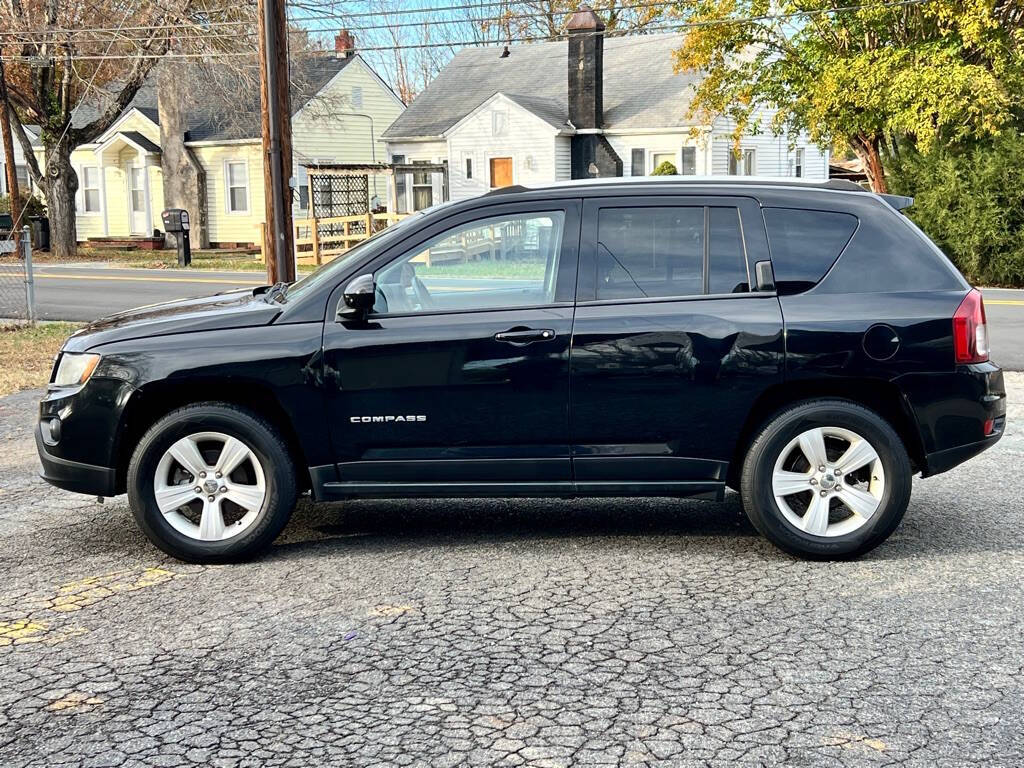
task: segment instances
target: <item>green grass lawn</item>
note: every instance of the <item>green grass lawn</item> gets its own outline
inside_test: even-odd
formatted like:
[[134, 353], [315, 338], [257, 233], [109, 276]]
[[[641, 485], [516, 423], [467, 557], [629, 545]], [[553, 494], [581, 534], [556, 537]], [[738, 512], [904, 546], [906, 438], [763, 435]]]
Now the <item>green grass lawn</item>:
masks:
[[45, 386], [49, 380], [54, 357], [67, 337], [80, 326], [73, 323], [44, 323], [34, 327], [7, 325], [0, 325], [0, 358], [6, 362], [0, 369], [0, 397], [25, 389]]
[[[45, 252], [34, 252], [33, 263], [43, 264], [88, 262], [110, 262], [124, 267], [147, 268], [178, 268], [176, 250], [125, 250], [105, 248], [80, 247], [75, 257], [69, 260], [59, 260]], [[265, 272], [266, 268], [259, 255], [227, 250], [193, 250], [191, 268], [201, 270]]]

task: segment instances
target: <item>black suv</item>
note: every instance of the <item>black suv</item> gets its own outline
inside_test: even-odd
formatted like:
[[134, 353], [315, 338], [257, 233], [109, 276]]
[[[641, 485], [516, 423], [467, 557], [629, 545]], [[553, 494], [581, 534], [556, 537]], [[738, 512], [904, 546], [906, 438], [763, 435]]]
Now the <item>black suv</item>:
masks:
[[909, 502], [912, 475], [944, 472], [997, 442], [1006, 424], [1002, 371], [989, 361], [983, 301], [934, 244], [899, 211], [910, 199], [871, 194], [845, 181], [819, 184], [737, 180], [619, 179], [530, 188], [514, 187], [411, 215], [298, 282], [140, 308], [98, 321], [70, 337], [59, 356], [40, 411], [37, 442], [46, 480], [64, 489], [105, 496], [127, 492], [138, 522], [157, 546], [178, 558], [204, 562], [244, 557], [269, 545], [286, 523], [300, 491], [318, 500], [439, 496], [679, 496], [721, 499], [727, 487], [738, 490], [753, 525], [783, 550], [812, 558], [852, 557], [874, 548], [896, 528]]

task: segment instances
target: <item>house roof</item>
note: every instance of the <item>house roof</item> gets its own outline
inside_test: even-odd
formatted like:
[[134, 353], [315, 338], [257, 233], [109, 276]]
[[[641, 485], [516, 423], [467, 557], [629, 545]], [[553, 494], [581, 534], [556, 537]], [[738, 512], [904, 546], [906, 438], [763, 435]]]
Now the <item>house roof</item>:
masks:
[[[186, 141], [210, 141], [258, 138], [260, 134], [259, 87], [229, 70], [211, 68], [201, 63], [194, 63], [189, 77], [193, 91], [186, 114], [188, 125]], [[290, 62], [292, 87], [291, 97], [293, 114], [305, 105], [343, 69], [358, 57], [339, 58], [333, 55], [295, 56]], [[155, 123], [159, 123], [157, 103], [157, 74], [155, 70], [136, 94], [127, 109], [136, 108]], [[74, 111], [72, 122], [75, 127], [80, 127], [95, 119], [105, 105], [104, 93], [98, 98], [80, 104]]]
[[[439, 136], [496, 93], [502, 93], [557, 127], [566, 127], [568, 122], [568, 41], [510, 46], [510, 56], [501, 57], [501, 47], [464, 48], [383, 134], [386, 139]], [[694, 71], [675, 74], [673, 52], [682, 46], [682, 36], [673, 33], [605, 38], [603, 68], [604, 129], [662, 128], [693, 125], [686, 115], [693, 88], [701, 77]]]
[[150, 152], [160, 152], [161, 148], [157, 144], [153, 142], [140, 132], [136, 131], [120, 131], [119, 134], [127, 138], [144, 149]]

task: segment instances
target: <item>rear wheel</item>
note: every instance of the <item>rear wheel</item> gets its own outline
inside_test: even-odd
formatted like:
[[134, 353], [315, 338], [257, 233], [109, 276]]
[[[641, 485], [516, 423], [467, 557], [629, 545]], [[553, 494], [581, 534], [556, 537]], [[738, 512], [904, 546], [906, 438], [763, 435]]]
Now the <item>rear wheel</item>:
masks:
[[155, 546], [180, 559], [191, 562], [215, 562], [249, 557], [267, 547], [286, 524], [296, 500], [295, 470], [284, 442], [271, 425], [245, 409], [230, 404], [208, 403], [179, 408], [156, 423], [142, 438], [129, 464], [128, 485], [130, 504], [140, 525]]
[[745, 510], [753, 525], [775, 544], [791, 554], [820, 559], [857, 557], [883, 542], [899, 524], [910, 498], [912, 469], [903, 444], [891, 426], [876, 413], [854, 403], [838, 400], [804, 402], [776, 414], [752, 443], [745, 460], [740, 485]]

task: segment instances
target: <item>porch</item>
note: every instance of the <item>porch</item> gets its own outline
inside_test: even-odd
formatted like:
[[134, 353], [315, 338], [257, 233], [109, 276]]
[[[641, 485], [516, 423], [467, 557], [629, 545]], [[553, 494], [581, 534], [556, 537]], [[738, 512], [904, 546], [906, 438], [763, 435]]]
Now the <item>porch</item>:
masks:
[[[308, 178], [307, 193], [311, 217], [294, 222], [294, 239], [297, 263], [319, 265], [336, 257], [409, 214], [398, 213], [400, 189], [404, 189], [404, 179], [414, 174], [440, 177], [443, 201], [448, 199], [448, 164], [398, 164], [373, 163], [368, 164], [313, 164], [305, 166]], [[375, 206], [371, 194], [370, 178], [385, 177], [387, 187], [386, 204]]]

